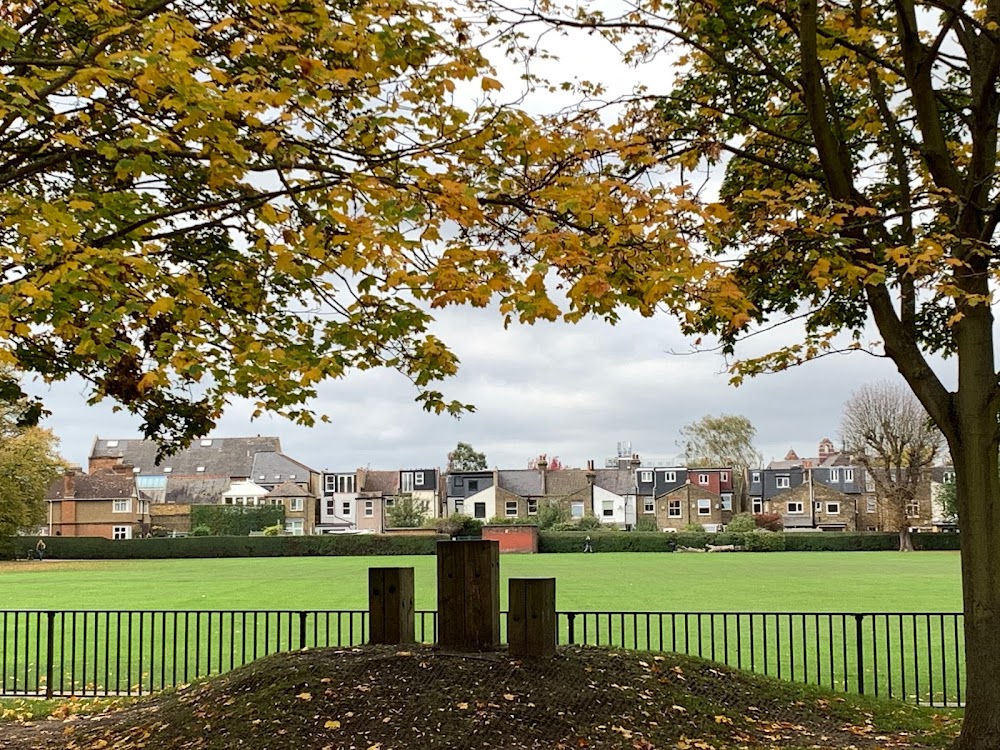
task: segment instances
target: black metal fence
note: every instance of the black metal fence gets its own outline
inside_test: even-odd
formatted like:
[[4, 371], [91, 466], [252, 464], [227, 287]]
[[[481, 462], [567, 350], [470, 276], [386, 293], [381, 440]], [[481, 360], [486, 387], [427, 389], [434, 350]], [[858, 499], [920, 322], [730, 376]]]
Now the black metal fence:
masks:
[[[964, 701], [964, 650], [961, 614], [948, 613], [686, 613], [608, 612], [559, 612], [559, 641], [564, 644], [586, 644], [695, 655], [768, 676], [928, 705], [962, 705]], [[367, 640], [368, 613], [360, 610], [294, 611], [116, 611], [0, 610], [0, 696], [141, 695], [227, 671], [271, 653], [309, 647], [358, 646]], [[433, 611], [417, 611], [416, 639], [428, 643], [436, 641], [437, 614]], [[505, 641], [506, 613], [501, 618], [501, 635]]]

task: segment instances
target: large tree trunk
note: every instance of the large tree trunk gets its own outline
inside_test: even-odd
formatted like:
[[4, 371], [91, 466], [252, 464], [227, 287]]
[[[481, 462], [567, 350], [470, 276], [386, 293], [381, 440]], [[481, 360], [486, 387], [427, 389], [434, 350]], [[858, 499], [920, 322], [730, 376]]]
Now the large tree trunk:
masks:
[[908, 552], [913, 550], [913, 545], [909, 527], [905, 519], [899, 527], [899, 551], [904, 552]]
[[956, 338], [959, 345], [959, 387], [953, 402], [958, 431], [949, 441], [955, 467], [961, 541], [961, 555], [967, 688], [965, 717], [958, 746], [961, 750], [999, 750], [1000, 742], [1000, 655], [996, 640], [1000, 634], [1000, 477], [998, 473], [998, 431], [996, 410], [991, 403], [995, 388], [992, 349], [992, 317], [987, 304], [968, 308], [970, 318], [983, 318], [970, 326], [956, 325]]

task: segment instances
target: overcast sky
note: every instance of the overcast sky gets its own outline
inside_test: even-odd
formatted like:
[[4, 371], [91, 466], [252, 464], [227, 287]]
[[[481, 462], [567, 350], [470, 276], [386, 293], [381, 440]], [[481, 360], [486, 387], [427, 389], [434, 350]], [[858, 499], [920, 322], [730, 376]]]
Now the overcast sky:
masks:
[[[447, 453], [461, 440], [486, 453], [490, 467], [521, 468], [540, 453], [559, 456], [565, 464], [578, 467], [616, 455], [618, 441], [628, 441], [641, 457], [675, 457], [681, 427], [707, 414], [744, 414], [758, 430], [758, 446], [767, 461], [784, 456], [791, 447], [801, 456], [814, 455], [823, 436], [837, 441], [841, 408], [853, 389], [873, 380], [899, 378], [890, 362], [863, 354], [831, 357], [783, 373], [759, 377], [738, 388], [730, 387], [722, 358], [713, 354], [681, 355], [691, 349], [669, 317], [646, 319], [626, 314], [616, 328], [593, 320], [575, 326], [559, 323], [504, 329], [499, 315], [488, 310], [450, 309], [440, 315], [436, 332], [456, 351], [462, 362], [460, 374], [441, 387], [447, 397], [476, 404], [477, 411], [460, 419], [426, 414], [414, 400], [414, 388], [394, 371], [365, 372], [321, 386], [315, 409], [333, 421], [309, 430], [269, 416], [251, 423], [248, 404], [233, 403], [214, 434], [218, 436], [278, 435], [285, 453], [317, 470], [350, 470], [364, 466], [383, 469], [445, 467]], [[43, 395], [53, 415], [45, 422], [60, 437], [63, 457], [85, 466], [94, 439], [139, 437], [139, 421], [126, 413], [112, 413], [110, 404], [88, 408], [82, 384], [69, 383], [30, 389]], [[665, 83], [662, 57], [645, 70], [623, 69], [618, 53], [592, 37], [574, 38], [555, 35], [545, 40], [563, 58], [546, 73], [552, 78], [604, 80], [620, 91], [644, 80], [654, 91]], [[505, 94], [517, 99], [516, 69], [504, 64], [497, 75], [508, 84]], [[759, 349], [792, 341], [795, 333], [778, 332], [753, 343]], [[526, 104], [531, 109], [548, 109], [556, 105], [550, 98]], [[951, 382], [950, 370], [941, 375]]]

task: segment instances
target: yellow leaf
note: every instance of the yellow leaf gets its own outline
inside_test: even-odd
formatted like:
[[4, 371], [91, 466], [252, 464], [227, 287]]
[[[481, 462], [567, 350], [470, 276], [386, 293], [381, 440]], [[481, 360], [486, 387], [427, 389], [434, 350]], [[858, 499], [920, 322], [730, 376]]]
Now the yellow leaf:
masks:
[[147, 315], [150, 317], [155, 317], [160, 314], [172, 310], [174, 306], [174, 299], [170, 297], [161, 297], [148, 308]]
[[304, 701], [311, 701], [312, 697], [311, 693], [307, 692], [303, 692], [295, 696], [295, 697]]
[[481, 82], [482, 90], [486, 91], [495, 90], [500, 90], [504, 87], [500, 82], [495, 79], [487, 77], [483, 77]]
[[514, 694], [506, 693], [502, 696], [508, 701], [513, 701], [515, 698]]
[[461, 702], [457, 704], [457, 708], [461, 709], [462, 710], [468, 709], [469, 705], [469, 704], [465, 702]]
[[341, 727], [341, 722], [337, 720], [329, 720], [325, 722], [324, 727], [327, 729], [337, 729]]

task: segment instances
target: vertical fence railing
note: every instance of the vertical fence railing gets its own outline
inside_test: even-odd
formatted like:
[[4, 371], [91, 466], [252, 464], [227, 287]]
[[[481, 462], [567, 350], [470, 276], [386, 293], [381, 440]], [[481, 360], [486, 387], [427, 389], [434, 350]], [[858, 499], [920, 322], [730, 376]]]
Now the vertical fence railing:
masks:
[[[933, 706], [960, 705], [964, 703], [964, 647], [960, 613], [736, 613], [588, 611], [559, 613], [559, 642], [687, 654], [777, 678], [819, 685], [840, 691], [869, 694]], [[306, 647], [355, 646], [367, 641], [368, 613], [361, 610], [297, 611], [246, 611], [238, 610], [72, 611], [0, 611], [0, 695], [64, 696], [141, 695], [227, 671], [273, 653]], [[415, 622], [417, 641], [431, 644], [437, 639], [437, 612], [418, 609]], [[506, 641], [506, 616], [501, 616], [501, 640]]]

